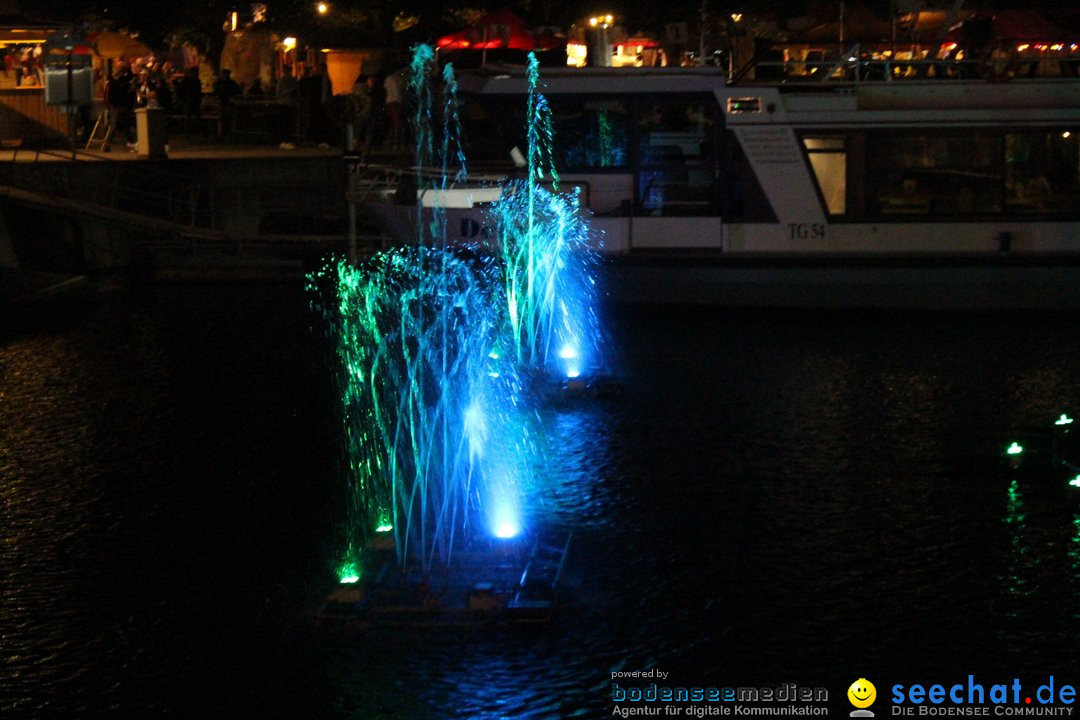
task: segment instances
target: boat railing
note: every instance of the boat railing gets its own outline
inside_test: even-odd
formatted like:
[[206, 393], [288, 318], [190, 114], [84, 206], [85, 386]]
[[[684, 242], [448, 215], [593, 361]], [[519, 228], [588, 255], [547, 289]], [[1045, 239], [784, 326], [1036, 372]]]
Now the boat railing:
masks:
[[[94, 153], [78, 150], [39, 147], [31, 149], [15, 149], [5, 167], [5, 180], [15, 186], [107, 209], [204, 230], [211, 229], [206, 214], [198, 204], [205, 195], [202, 183], [194, 177], [142, 163], [105, 159]], [[92, 163], [97, 170], [91, 173], [75, 171], [75, 164]]]
[[783, 59], [771, 57], [782, 51], [776, 50], [764, 58], [755, 58], [738, 70], [730, 79], [729, 84], [773, 82], [780, 84], [851, 84], [924, 80], [952, 81], [961, 80], [983, 80], [991, 82], [1007, 82], [1011, 80], [1042, 79], [1051, 80], [1058, 79], [1075, 80], [1080, 78], [1080, 55], [1072, 51], [1057, 55], [1019, 56], [1008, 53], [999, 54], [992, 53], [982, 58], [930, 57], [899, 58], [895, 53], [870, 49], [860, 44], [854, 44], [838, 52], [832, 52], [830, 57], [804, 56], [784, 53]]
[[448, 177], [444, 169], [426, 166], [410, 166], [392, 165], [359, 161], [349, 162], [347, 157], [347, 197], [351, 202], [360, 203], [390, 199], [393, 194], [403, 188], [415, 188], [419, 190], [452, 190], [465, 188], [494, 187], [505, 178], [505, 174], [485, 173], [466, 175], [456, 178], [452, 175]]

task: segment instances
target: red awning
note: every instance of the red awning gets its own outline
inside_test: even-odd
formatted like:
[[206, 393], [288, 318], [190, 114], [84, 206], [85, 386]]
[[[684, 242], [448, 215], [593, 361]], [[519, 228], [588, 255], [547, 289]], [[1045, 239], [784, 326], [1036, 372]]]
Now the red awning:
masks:
[[62, 34], [58, 32], [51, 35], [45, 40], [44, 47], [44, 52], [48, 55], [57, 57], [70, 55], [90, 55], [92, 51], [89, 42], [86, 38], [79, 36], [74, 36], [66, 33]]
[[436, 46], [441, 49], [496, 49], [503, 48], [523, 50], [548, 50], [565, 45], [565, 40], [548, 35], [534, 33], [525, 22], [504, 8], [487, 16], [465, 29], [439, 38]]
[[615, 43], [616, 46], [634, 47], [639, 46], [646, 48], [656, 48], [660, 47], [659, 42], [651, 38], [637, 37], [631, 37]]

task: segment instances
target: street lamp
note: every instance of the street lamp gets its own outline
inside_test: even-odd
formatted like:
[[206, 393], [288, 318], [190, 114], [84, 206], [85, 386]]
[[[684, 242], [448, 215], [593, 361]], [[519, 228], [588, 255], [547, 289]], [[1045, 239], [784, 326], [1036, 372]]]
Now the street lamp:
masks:
[[319, 15], [324, 15], [328, 13], [330, 8], [329, 4], [325, 2], [320, 2], [316, 4], [316, 9]]

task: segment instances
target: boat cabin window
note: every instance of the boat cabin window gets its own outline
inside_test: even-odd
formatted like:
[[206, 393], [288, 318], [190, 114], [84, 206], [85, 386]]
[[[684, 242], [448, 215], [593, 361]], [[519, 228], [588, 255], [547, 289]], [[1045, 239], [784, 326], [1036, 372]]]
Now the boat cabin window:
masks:
[[1037, 129], [1013, 132], [990, 129], [950, 133], [875, 133], [868, 136], [866, 169], [868, 208], [873, 214], [884, 215], [968, 216], [1045, 214], [1052, 215], [1075, 213], [1080, 202], [1080, 146], [1076, 129]]
[[[719, 136], [720, 109], [713, 94], [640, 94], [595, 97], [575, 94], [547, 95], [552, 115], [554, 163], [558, 171], [567, 175], [594, 174], [628, 175], [633, 178], [633, 201], [627, 201], [622, 212], [649, 215], [713, 215], [722, 210]], [[508, 168], [511, 148], [517, 146], [523, 153], [527, 146], [525, 96], [466, 96], [462, 100], [463, 145], [470, 169]]]
[[1039, 130], [1006, 133], [1004, 140], [1005, 164], [1005, 201], [1009, 212], [1024, 214], [1074, 212], [1080, 205], [1080, 186], [1078, 172], [1078, 155], [1080, 151], [1080, 128], [1072, 130]]
[[[596, 99], [565, 95], [547, 97], [552, 116], [555, 167], [561, 172], [628, 171], [630, 163], [630, 111], [625, 98]], [[466, 155], [471, 165], [479, 166], [507, 164], [510, 150], [516, 146], [523, 152], [527, 146], [526, 127], [526, 104], [524, 96], [486, 97], [467, 96], [462, 104], [462, 118]]]
[[549, 99], [555, 131], [556, 165], [560, 170], [602, 169], [616, 169], [629, 167], [629, 115], [626, 101], [621, 99], [588, 100], [554, 97]]
[[866, 175], [870, 190], [867, 196], [869, 205], [881, 215], [919, 215], [942, 216], [999, 213], [1002, 208], [1002, 136], [996, 132], [959, 132], [954, 134], [876, 133], [868, 135]]
[[710, 213], [714, 204], [714, 187], [715, 103], [708, 98], [658, 98], [642, 100], [637, 113], [638, 165], [638, 209], [645, 214], [662, 215], [701, 215]]
[[462, 124], [462, 140], [469, 169], [483, 169], [490, 166], [501, 167], [509, 165], [511, 160], [510, 151], [516, 146], [523, 154], [528, 146], [525, 134], [525, 120], [526, 108], [524, 102], [515, 102], [508, 98], [486, 98], [471, 96], [463, 96], [460, 105], [460, 116]]
[[802, 140], [822, 198], [830, 215], [844, 215], [846, 211], [847, 181], [847, 155], [845, 137], [817, 137], [805, 136]]

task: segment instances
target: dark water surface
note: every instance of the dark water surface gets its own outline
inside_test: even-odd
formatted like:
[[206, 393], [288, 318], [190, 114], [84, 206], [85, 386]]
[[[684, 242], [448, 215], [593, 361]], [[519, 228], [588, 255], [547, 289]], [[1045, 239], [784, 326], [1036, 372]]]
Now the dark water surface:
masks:
[[90, 714], [202, 716], [257, 712], [269, 717], [425, 718], [608, 717], [612, 670], [663, 668], [680, 685], [824, 685], [838, 698], [855, 677], [875, 678], [881, 695], [892, 682], [953, 682], [976, 672], [991, 682], [1052, 674], [1076, 684], [1080, 570], [1080, 506], [1039, 474], [1017, 477], [1001, 468], [1000, 451], [1018, 428], [1048, 425], [1063, 411], [1080, 413], [1080, 338], [1077, 317], [613, 310], [610, 319], [628, 392], [620, 399], [579, 399], [545, 411], [548, 485], [534, 519], [575, 529], [568, 573], [570, 604], [548, 629], [381, 633], [346, 639], [320, 637], [307, 618], [332, 580], [341, 445], [326, 348], [301, 290], [290, 286], [174, 287], [127, 294], [52, 318], [38, 329], [0, 330], [0, 718]]

